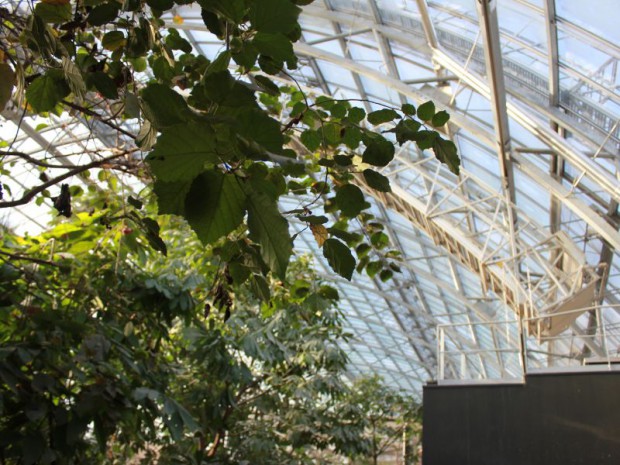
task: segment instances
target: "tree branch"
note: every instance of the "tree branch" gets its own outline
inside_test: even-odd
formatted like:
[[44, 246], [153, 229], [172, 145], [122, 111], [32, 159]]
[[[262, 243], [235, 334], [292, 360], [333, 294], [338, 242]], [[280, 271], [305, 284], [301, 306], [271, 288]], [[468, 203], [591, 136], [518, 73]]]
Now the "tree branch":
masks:
[[27, 256], [9, 253], [8, 252], [0, 251], [0, 255], [8, 257], [15, 260], [24, 260], [32, 262], [37, 264], [44, 265], [59, 267], [60, 265], [54, 262]]
[[74, 103], [63, 100], [62, 103], [67, 106], [73, 109], [95, 118], [104, 124], [135, 140], [137, 136], [124, 129], [117, 125], [107, 120], [100, 114], [94, 111]]
[[88, 164], [77, 167], [38, 186], [25, 193], [20, 199], [12, 201], [0, 201], [0, 208], [8, 208], [26, 204], [32, 200], [36, 195], [42, 192], [49, 187], [54, 185], [68, 178], [93, 168], [99, 167], [115, 159], [130, 153], [131, 152], [125, 151]]
[[0, 151], [0, 157], [7, 156], [15, 156], [23, 159], [30, 163], [34, 164], [34, 165], [46, 168], [54, 168], [67, 169], [71, 167], [66, 165], [58, 164], [60, 165], [51, 164], [38, 160], [25, 153], [17, 151]]

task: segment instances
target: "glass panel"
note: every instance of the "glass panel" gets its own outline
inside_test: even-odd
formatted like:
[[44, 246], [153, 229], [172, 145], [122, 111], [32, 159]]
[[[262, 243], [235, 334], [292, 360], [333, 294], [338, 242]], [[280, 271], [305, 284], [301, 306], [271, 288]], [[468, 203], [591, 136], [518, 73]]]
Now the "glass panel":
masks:
[[556, 11], [558, 16], [566, 19], [597, 35], [604, 37], [609, 41], [617, 43], [620, 42], [620, 29], [618, 26], [618, 22], [620, 15], [620, 9], [617, 0], [598, 0], [594, 3], [588, 3], [581, 0], [556, 0]]

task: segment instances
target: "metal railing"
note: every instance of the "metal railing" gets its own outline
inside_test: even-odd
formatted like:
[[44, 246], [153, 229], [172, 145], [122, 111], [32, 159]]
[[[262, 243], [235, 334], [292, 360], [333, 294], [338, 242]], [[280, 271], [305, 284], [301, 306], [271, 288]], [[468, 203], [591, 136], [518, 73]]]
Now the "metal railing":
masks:
[[[442, 382], [452, 380], [487, 381], [491, 380], [516, 381], [522, 381], [524, 376], [523, 361], [522, 357], [523, 351], [519, 335], [519, 322], [514, 320], [495, 322], [485, 322], [437, 325], [438, 347], [438, 364], [437, 381]], [[485, 345], [492, 345], [492, 348], [486, 348]]]
[[[559, 368], [590, 366], [606, 366], [610, 370], [612, 365], [620, 362], [620, 305], [595, 305], [589, 307], [530, 318], [523, 320], [523, 326], [525, 337], [524, 347], [527, 372]], [[562, 320], [575, 322], [567, 325], [565, 330], [557, 333], [548, 333], [547, 329], [558, 323], [562, 325]]]
[[620, 366], [620, 305], [610, 305], [602, 304], [516, 320], [493, 322], [480, 322], [437, 325], [437, 348], [438, 354], [437, 381], [441, 383], [493, 381], [508, 382], [523, 381], [526, 374], [545, 371], [568, 370], [613, 370]]

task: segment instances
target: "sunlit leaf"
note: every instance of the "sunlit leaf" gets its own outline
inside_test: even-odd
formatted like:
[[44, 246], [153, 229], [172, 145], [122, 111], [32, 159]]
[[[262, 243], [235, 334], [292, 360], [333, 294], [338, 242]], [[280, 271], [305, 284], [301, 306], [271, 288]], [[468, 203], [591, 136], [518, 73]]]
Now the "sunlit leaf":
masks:
[[325, 242], [328, 238], [329, 235], [327, 229], [321, 224], [310, 224], [310, 228], [316, 241], [318, 246], [322, 247]]

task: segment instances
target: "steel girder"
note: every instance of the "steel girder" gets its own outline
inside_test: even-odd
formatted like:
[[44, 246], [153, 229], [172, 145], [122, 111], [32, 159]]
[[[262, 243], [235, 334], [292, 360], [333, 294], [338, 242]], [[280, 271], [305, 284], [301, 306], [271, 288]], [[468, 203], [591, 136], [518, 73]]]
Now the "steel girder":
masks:
[[[481, 95], [490, 100], [492, 92], [491, 88], [482, 79], [466, 69], [466, 67], [439, 48], [432, 48], [427, 44], [421, 45], [417, 36], [409, 36], [402, 31], [391, 26], [377, 25], [370, 20], [340, 12], [327, 11], [314, 7], [304, 8], [304, 14], [330, 20], [352, 27], [373, 27], [381, 34], [390, 40], [402, 43], [422, 53], [426, 53], [433, 62], [457, 76], [466, 84]], [[521, 105], [515, 102], [508, 102], [506, 106], [509, 115], [530, 132], [591, 179], [595, 183], [605, 189], [607, 193], [617, 200], [620, 200], [620, 185], [613, 175], [601, 167], [560, 137], [541, 120]], [[536, 109], [545, 113], [548, 118], [557, 120], [557, 124], [574, 126], [579, 129], [574, 122], [566, 120], [557, 111], [537, 105]], [[589, 141], [587, 129], [580, 133], [595, 151], [600, 148], [600, 141]], [[527, 100], [524, 105], [531, 106], [534, 102]], [[517, 99], [524, 97], [515, 95]]]
[[[569, 190], [557, 181], [550, 179], [548, 174], [542, 171], [519, 154], [513, 152], [512, 157], [518, 169], [530, 176], [534, 173], [545, 178], [545, 186], [553, 196], [559, 199], [566, 206], [587, 223], [606, 240], [616, 247], [620, 244], [620, 234], [612, 227], [594, 210], [588, 206]], [[331, 53], [303, 44], [297, 44], [295, 49], [298, 53], [336, 64], [355, 73], [357, 73], [381, 83], [401, 93], [419, 103], [429, 100], [431, 97], [422, 90], [414, 89], [402, 82], [394, 79], [366, 66]], [[447, 106], [440, 102], [436, 102], [436, 106], [440, 109], [445, 109], [451, 113], [451, 122], [478, 137], [489, 145], [494, 146], [495, 138], [488, 127], [484, 127], [476, 123], [469, 117], [463, 114], [458, 110]], [[555, 138], [560, 139], [556, 134]]]

